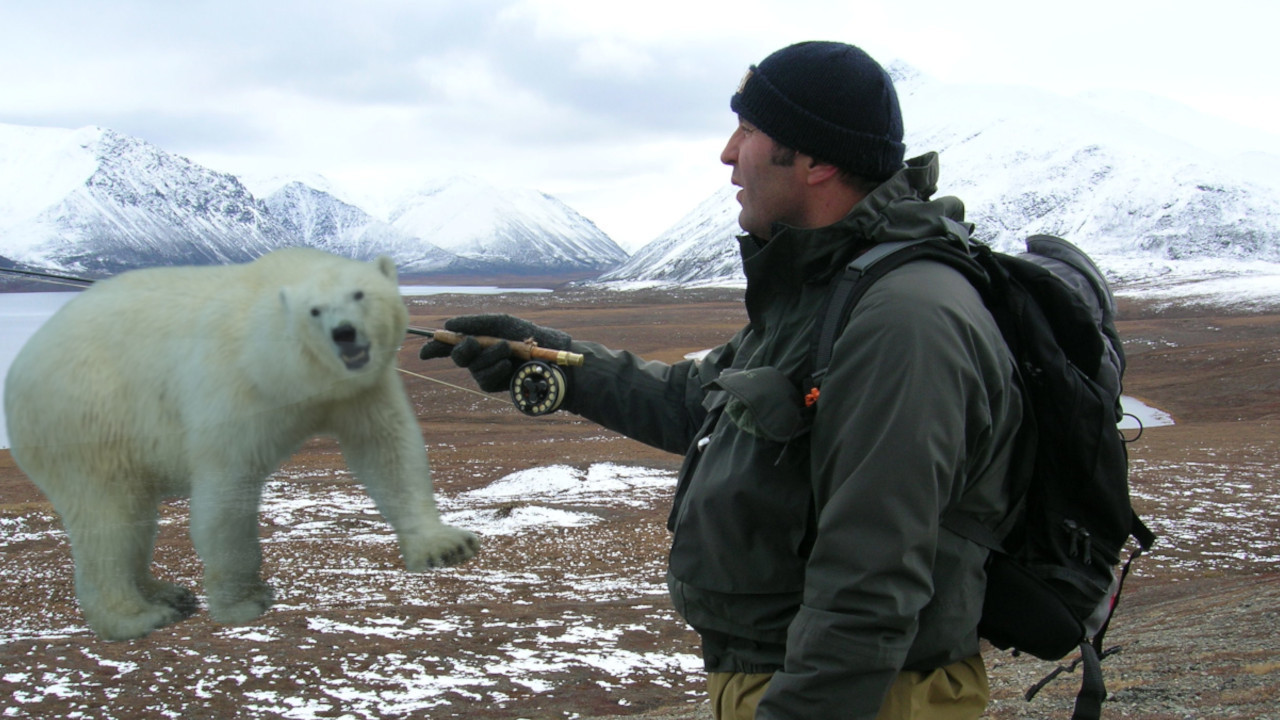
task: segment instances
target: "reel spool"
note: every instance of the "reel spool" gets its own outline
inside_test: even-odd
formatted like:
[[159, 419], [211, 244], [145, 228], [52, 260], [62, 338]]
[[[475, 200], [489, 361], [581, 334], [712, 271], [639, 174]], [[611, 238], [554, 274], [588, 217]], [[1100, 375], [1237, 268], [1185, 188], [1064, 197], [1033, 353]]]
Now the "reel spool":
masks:
[[512, 376], [510, 392], [515, 407], [524, 414], [535, 417], [555, 412], [563, 402], [567, 387], [567, 381], [564, 372], [555, 365], [535, 360], [521, 365]]

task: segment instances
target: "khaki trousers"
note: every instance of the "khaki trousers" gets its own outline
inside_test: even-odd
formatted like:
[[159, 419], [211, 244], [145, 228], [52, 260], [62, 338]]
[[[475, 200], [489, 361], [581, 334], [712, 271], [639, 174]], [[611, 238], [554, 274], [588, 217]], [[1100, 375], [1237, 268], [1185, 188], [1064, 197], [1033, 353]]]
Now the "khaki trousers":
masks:
[[[974, 720], [981, 717], [989, 701], [989, 688], [982, 656], [974, 656], [927, 673], [904, 671], [898, 675], [877, 715], [877, 720]], [[771, 679], [772, 674], [730, 673], [710, 673], [707, 679], [714, 720], [754, 720], [756, 708]]]

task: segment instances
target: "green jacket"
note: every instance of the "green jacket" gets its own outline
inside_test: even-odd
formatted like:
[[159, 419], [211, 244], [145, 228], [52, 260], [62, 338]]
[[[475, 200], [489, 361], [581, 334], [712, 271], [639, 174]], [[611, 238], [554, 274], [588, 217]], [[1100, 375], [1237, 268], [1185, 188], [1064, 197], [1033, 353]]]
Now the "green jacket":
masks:
[[931, 670], [977, 653], [986, 550], [939, 527], [942, 512], [954, 506], [993, 526], [1007, 512], [1006, 468], [1022, 409], [1007, 349], [976, 291], [956, 270], [929, 261], [904, 265], [876, 283], [859, 302], [834, 348], [834, 358], [814, 408], [804, 408], [813, 330], [832, 282], [858, 251], [873, 243], [924, 237], [968, 241], [962, 206], [955, 198], [929, 199], [937, 186], [937, 156], [919, 157], [857, 205], [843, 221], [808, 231], [779, 226], [769, 243], [741, 238], [749, 325], [703, 359], [670, 365], [650, 362], [591, 343], [575, 342], [572, 348], [588, 357], [573, 373], [568, 409], [636, 439], [685, 456], [669, 522], [673, 535], [668, 579], [674, 606], [703, 637], [708, 670], [775, 673], [756, 718], [873, 718], [894, 678], [902, 669]]

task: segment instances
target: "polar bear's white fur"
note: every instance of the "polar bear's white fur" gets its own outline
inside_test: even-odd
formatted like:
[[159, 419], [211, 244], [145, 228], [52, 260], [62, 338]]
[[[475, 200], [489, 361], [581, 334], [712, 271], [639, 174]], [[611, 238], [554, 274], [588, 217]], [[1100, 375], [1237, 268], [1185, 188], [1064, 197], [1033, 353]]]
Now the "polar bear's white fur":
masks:
[[272, 604], [272, 589], [261, 580], [257, 516], [264, 479], [313, 434], [335, 434], [348, 464], [397, 533], [406, 566], [411, 572], [466, 561], [478, 547], [474, 534], [440, 523], [422, 436], [394, 364], [408, 322], [391, 259], [357, 262], [312, 249], [281, 250], [244, 265], [143, 269], [96, 284], [63, 307], [24, 345], [6, 377], [5, 404], [13, 458], [54, 504], [70, 537], [75, 565], [76, 594], [88, 625], [103, 639], [133, 638], [191, 615], [199, 607], [192, 591], [154, 578], [150, 570], [160, 500], [189, 495], [191, 538], [202, 563], [208, 606], [215, 621], [239, 625], [257, 618]]

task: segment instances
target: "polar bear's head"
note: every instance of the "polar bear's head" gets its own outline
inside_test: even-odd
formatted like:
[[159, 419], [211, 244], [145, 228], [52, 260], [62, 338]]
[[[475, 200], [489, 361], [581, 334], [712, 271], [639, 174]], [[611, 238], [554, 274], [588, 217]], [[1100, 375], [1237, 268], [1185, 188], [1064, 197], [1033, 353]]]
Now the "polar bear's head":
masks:
[[392, 363], [406, 331], [408, 314], [399, 293], [395, 263], [384, 255], [371, 262], [354, 261], [325, 255], [314, 262], [305, 261], [296, 266], [297, 279], [282, 290], [280, 296], [291, 332], [310, 362], [330, 371], [346, 374], [379, 372]]

